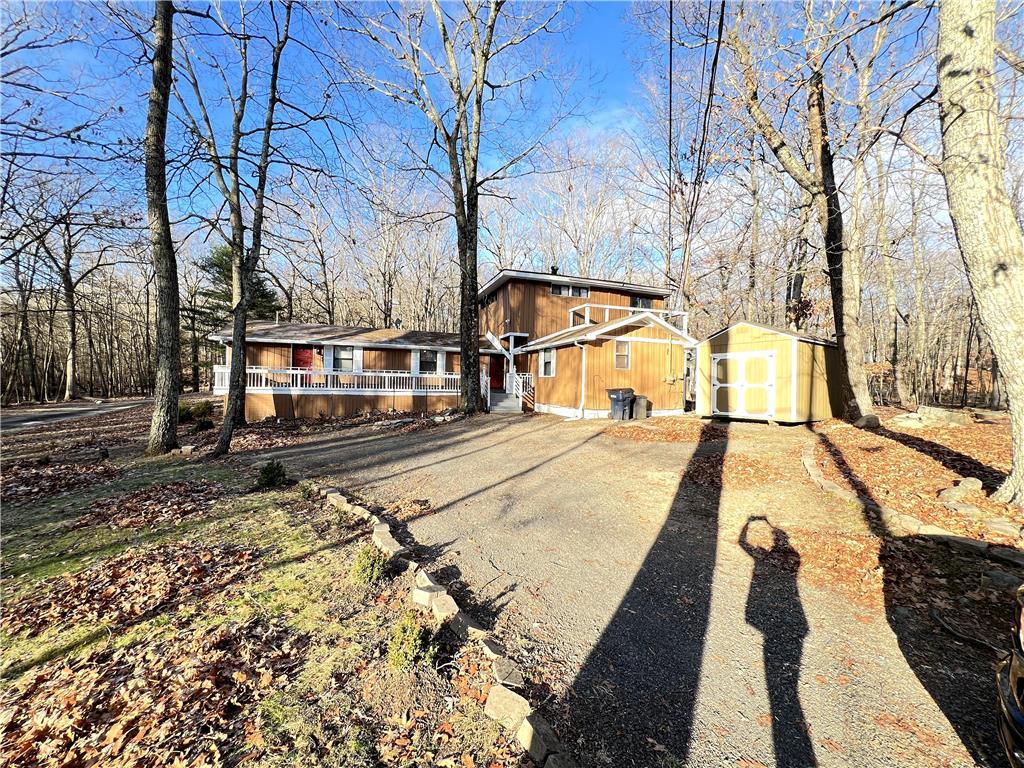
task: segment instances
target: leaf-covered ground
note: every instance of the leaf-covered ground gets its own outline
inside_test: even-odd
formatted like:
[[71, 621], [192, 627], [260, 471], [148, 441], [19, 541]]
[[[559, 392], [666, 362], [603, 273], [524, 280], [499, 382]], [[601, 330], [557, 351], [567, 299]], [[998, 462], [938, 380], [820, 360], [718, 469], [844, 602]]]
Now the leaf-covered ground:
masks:
[[[410, 576], [390, 573], [378, 584], [359, 586], [350, 576], [353, 561], [368, 539], [364, 526], [342, 517], [318, 501], [303, 499], [300, 486], [255, 493], [252, 471], [237, 464], [164, 458], [113, 458], [110, 482], [85, 487], [68, 484], [61, 495], [26, 498], [22, 504], [5, 508], [2, 559], [4, 603], [0, 639], [5, 649], [0, 675], [0, 763], [7, 765], [216, 766], [442, 766], [493, 768], [531, 765], [498, 726], [483, 715], [481, 701], [489, 683], [486, 661], [421, 619], [433, 652], [407, 669], [394, 668], [387, 657], [395, 626], [409, 607]], [[405, 520], [431, 512], [428, 501], [410, 498], [388, 508]]]
[[[1004, 517], [1024, 527], [1024, 513], [1019, 509], [993, 501], [988, 496], [1004, 478], [1011, 465], [1011, 443], [1008, 422], [985, 421], [966, 426], [922, 429], [902, 429], [885, 422], [879, 431], [862, 430], [834, 420], [817, 426], [816, 460], [827, 478], [896, 511], [960, 534], [1001, 544], [1016, 545], [1018, 541], [986, 529], [984, 520]], [[979, 508], [981, 515], [968, 515], [950, 509], [937, 497], [941, 491], [952, 486], [963, 477], [976, 477], [984, 483], [985, 489], [966, 496], [964, 501]]]

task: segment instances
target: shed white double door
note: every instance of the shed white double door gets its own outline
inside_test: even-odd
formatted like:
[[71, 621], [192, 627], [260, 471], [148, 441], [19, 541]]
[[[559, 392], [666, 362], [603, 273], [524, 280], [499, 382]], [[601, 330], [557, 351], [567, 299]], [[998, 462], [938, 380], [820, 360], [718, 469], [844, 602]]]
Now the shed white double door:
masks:
[[764, 419], [774, 419], [776, 406], [776, 366], [775, 353], [771, 351], [749, 351], [711, 354], [711, 396], [712, 414], [717, 415]]

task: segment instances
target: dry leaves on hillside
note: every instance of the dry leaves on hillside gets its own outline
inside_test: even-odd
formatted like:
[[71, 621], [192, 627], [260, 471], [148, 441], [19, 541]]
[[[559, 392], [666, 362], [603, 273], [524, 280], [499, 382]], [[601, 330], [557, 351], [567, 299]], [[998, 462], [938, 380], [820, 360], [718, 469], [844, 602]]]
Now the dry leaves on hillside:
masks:
[[304, 643], [276, 620], [254, 619], [244, 624], [180, 632], [168, 640], [93, 651], [82, 658], [52, 661], [27, 674], [17, 685], [0, 693], [0, 762], [11, 767], [100, 765], [115, 768], [170, 766], [196, 768], [242, 762], [248, 753], [256, 752], [263, 740], [254, 719], [254, 703], [285, 684], [302, 659]]
[[827, 478], [898, 512], [963, 535], [1010, 544], [1014, 543], [986, 530], [983, 523], [986, 518], [1007, 518], [1024, 526], [1024, 515], [1010, 506], [992, 501], [984, 492], [971, 493], [964, 501], [981, 508], [982, 515], [968, 516], [949, 509], [937, 497], [941, 491], [952, 486], [962, 477], [979, 477], [989, 490], [997, 486], [1009, 466], [1010, 437], [1007, 425], [981, 423], [954, 428], [933, 428], [905, 432], [891, 428], [874, 431], [862, 430], [836, 421], [818, 426], [819, 442], [816, 448], [816, 461]]
[[203, 546], [195, 541], [129, 550], [82, 571], [47, 580], [34, 591], [5, 605], [3, 627], [9, 633], [27, 632], [31, 637], [53, 626], [102, 621], [112, 625], [119, 625], [219, 590], [253, 572], [257, 566], [258, 550], [228, 545]]
[[154, 485], [129, 494], [101, 499], [93, 503], [86, 514], [74, 521], [70, 527], [76, 529], [94, 525], [105, 525], [111, 528], [142, 528], [157, 525], [175, 525], [188, 518], [198, 517], [207, 514], [217, 498], [223, 494], [223, 486], [219, 483], [207, 480], [189, 480], [171, 483]]
[[25, 462], [4, 466], [0, 478], [0, 497], [4, 504], [20, 505], [41, 500], [61, 492], [86, 488], [101, 482], [109, 480], [118, 474], [119, 468], [106, 462], [94, 463], [66, 463], [42, 464]]

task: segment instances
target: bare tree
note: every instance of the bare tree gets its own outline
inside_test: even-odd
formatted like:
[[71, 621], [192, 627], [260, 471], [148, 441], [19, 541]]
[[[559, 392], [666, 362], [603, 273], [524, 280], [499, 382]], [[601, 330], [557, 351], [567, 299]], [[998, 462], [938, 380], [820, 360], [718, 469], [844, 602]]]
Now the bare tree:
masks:
[[1024, 337], [1024, 236], [1007, 194], [1005, 182], [1005, 162], [995, 75], [996, 21], [995, 0], [943, 0], [940, 4], [937, 60], [943, 152], [942, 165], [951, 217], [977, 308], [999, 365], [1009, 401], [1013, 447], [1013, 464], [1009, 475], [994, 497], [1024, 507], [1024, 358], [1021, 354], [1021, 341]]
[[154, 9], [154, 38], [152, 60], [152, 77], [145, 137], [145, 169], [147, 206], [153, 266], [157, 285], [156, 351], [156, 371], [154, 409], [147, 448], [150, 453], [163, 453], [177, 446], [178, 401], [181, 384], [180, 320], [177, 265], [167, 204], [166, 163], [165, 145], [172, 72], [172, 57], [174, 40], [173, 25], [174, 8], [170, 0], [157, 0]]
[[[535, 65], [519, 58], [512, 67], [506, 63], [522, 53], [526, 44], [552, 28], [562, 6], [523, 6], [524, 12], [507, 11], [505, 0], [467, 0], [458, 14], [453, 6], [442, 6], [440, 0], [431, 0], [429, 6], [392, 6], [380, 14], [365, 13], [359, 5], [350, 10], [350, 21], [344, 28], [370, 42], [394, 70], [381, 75], [379, 59], [355, 72], [356, 79], [389, 99], [417, 110], [426, 118], [432, 132], [429, 150], [416, 149], [418, 171], [430, 173], [448, 189], [456, 231], [460, 273], [460, 314], [461, 389], [465, 411], [472, 413], [481, 410], [477, 289], [480, 195], [488, 183], [502, 178], [527, 157], [541, 139], [523, 142], [518, 149], [501, 149], [502, 158], [493, 169], [481, 170], [481, 143], [494, 141], [497, 124], [485, 128], [486, 108], [506, 93], [520, 94], [527, 83], [543, 74], [543, 62]], [[444, 170], [435, 169], [429, 153], [435, 148], [443, 154]]]
[[[814, 164], [810, 169], [793, 150], [762, 104], [759, 79], [748, 47], [739, 33], [740, 21], [728, 37], [735, 52], [743, 83], [741, 91], [744, 104], [757, 129], [775, 156], [792, 179], [811, 195], [822, 233], [831, 289], [835, 330], [842, 360], [841, 377], [845, 417], [861, 426], [877, 426], [879, 422], [873, 411], [863, 364], [864, 352], [860, 332], [859, 265], [854, 266], [844, 233], [844, 219], [835, 172], [835, 156], [830, 135], [821, 46], [836, 36], [835, 30], [810, 36], [817, 42], [807, 52], [806, 64], [810, 73], [802, 86], [806, 94], [806, 123]], [[854, 285], [844, 286], [844, 278], [853, 275]]]

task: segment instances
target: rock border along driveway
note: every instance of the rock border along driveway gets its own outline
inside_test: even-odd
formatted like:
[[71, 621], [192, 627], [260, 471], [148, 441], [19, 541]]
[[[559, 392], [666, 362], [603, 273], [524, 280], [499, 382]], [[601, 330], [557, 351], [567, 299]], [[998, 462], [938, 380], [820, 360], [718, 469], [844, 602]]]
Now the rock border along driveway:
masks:
[[326, 502], [342, 512], [352, 514], [372, 526], [372, 543], [406, 573], [413, 572], [415, 581], [410, 598], [416, 608], [429, 613], [463, 642], [476, 642], [491, 661], [493, 682], [484, 706], [485, 714], [514, 734], [521, 747], [536, 763], [539, 768], [575, 768], [576, 764], [547, 721], [534, 711], [528, 699], [513, 689], [525, 687], [525, 679], [516, 665], [504, 655], [504, 650], [474, 618], [460, 607], [444, 586], [409, 556], [409, 550], [398, 542], [387, 520], [352, 502], [338, 488], [321, 486], [314, 481], [307, 481]]

